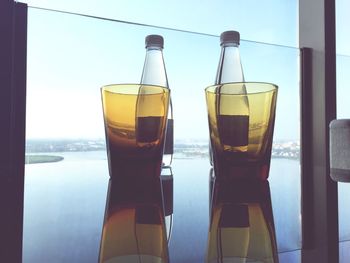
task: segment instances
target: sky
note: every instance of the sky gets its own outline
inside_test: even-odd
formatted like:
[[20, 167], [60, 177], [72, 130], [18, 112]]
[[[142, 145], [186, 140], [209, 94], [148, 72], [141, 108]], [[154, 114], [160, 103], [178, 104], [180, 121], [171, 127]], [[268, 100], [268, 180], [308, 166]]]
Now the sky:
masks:
[[73, 0], [28, 0], [23, 2], [27, 2], [30, 6], [34, 6], [87, 14], [122, 20], [161, 26], [218, 35], [220, 32], [234, 28], [239, 30], [242, 34], [242, 38], [250, 40], [281, 44], [291, 46], [297, 46], [297, 0], [212, 0], [180, 0], [174, 1], [152, 0], [148, 1], [140, 0]]
[[[208, 127], [204, 92], [204, 88], [214, 83], [220, 52], [218, 35], [223, 31], [232, 29], [240, 31], [242, 40], [240, 48], [245, 80], [271, 82], [277, 84], [279, 88], [275, 134], [275, 140], [299, 140], [299, 79], [297, 39], [298, 17], [296, 0], [259, 0], [215, 1], [204, 0], [196, 1], [136, 1], [106, 1], [31, 0], [26, 2], [31, 6], [54, 9], [105, 17], [119, 20], [203, 33], [198, 34], [146, 26], [140, 26], [30, 8], [28, 23], [27, 138], [104, 138], [104, 132], [100, 90], [101, 86], [113, 83], [139, 83], [145, 55], [144, 37], [149, 34], [162, 34], [165, 40], [164, 56], [174, 107], [175, 131], [175, 139], [208, 139]], [[272, 44], [255, 43], [258, 41]]]

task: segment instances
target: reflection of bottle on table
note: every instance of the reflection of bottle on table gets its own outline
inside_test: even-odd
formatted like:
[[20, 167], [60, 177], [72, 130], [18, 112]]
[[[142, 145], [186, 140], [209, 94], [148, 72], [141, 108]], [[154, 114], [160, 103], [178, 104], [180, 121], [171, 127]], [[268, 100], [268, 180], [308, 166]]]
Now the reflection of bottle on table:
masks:
[[272, 211], [271, 199], [268, 182], [238, 181], [222, 184], [216, 180], [212, 192], [212, 201], [210, 227], [208, 242], [207, 257], [207, 262], [235, 262], [239, 263], [252, 262], [261, 262], [274, 263], [278, 262], [277, 249]]
[[114, 183], [110, 182], [108, 199], [106, 207], [105, 218], [101, 242], [99, 260], [100, 263], [121, 262], [119, 263], [132, 262], [146, 262], [165, 263], [169, 262], [163, 207], [162, 201], [160, 179], [156, 180], [145, 180], [136, 185], [132, 182], [127, 181]]
[[173, 176], [171, 167], [163, 167], [161, 175], [162, 188], [164, 207], [165, 222], [167, 237], [168, 243], [170, 240], [172, 232], [173, 220]]

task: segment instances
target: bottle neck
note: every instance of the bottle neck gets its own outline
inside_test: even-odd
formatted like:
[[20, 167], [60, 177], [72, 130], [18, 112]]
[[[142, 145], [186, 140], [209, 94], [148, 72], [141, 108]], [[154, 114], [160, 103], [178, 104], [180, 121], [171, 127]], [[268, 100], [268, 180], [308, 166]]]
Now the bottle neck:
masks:
[[162, 86], [164, 87], [168, 87], [168, 83], [165, 66], [163, 56], [162, 49], [158, 47], [148, 47], [146, 51], [146, 57], [145, 59], [143, 71], [141, 79], [141, 84], [156, 85]]
[[239, 49], [237, 44], [226, 44], [222, 46], [220, 59], [219, 62], [215, 84], [221, 84], [231, 82], [244, 82], [244, 78], [243, 71], [241, 63]]

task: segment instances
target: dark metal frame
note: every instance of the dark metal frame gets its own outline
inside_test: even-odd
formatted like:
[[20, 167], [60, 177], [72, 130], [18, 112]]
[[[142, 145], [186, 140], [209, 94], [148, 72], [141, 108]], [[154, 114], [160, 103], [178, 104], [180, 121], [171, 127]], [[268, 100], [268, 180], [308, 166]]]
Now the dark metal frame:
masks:
[[1, 229], [0, 242], [0, 262], [22, 262], [23, 211], [24, 181], [25, 143], [25, 118], [26, 96], [26, 74], [27, 22], [27, 5], [8, 0], [0, 2], [0, 114], [0, 121], [1, 125], [0, 132], [0, 207], [1, 211], [0, 222]]
[[299, 39], [301, 50], [301, 103], [302, 123], [301, 127], [302, 167], [302, 233], [303, 239], [302, 262], [335, 263], [339, 262], [338, 200], [337, 185], [331, 179], [329, 175], [330, 168], [329, 161], [329, 124], [336, 116], [336, 67], [335, 44], [335, 0], [299, 0]]
[[304, 249], [311, 249], [314, 241], [314, 233], [313, 224], [314, 218], [313, 207], [314, 203], [312, 199], [307, 197], [313, 196], [313, 177], [308, 175], [312, 174], [312, 164], [310, 160], [312, 159], [312, 153], [311, 149], [312, 143], [312, 114], [310, 109], [312, 98], [311, 90], [312, 84], [312, 48], [301, 48], [300, 55], [301, 86], [300, 87], [301, 117], [302, 115], [301, 132], [301, 176], [302, 202], [301, 207], [303, 219], [302, 226], [302, 240]]

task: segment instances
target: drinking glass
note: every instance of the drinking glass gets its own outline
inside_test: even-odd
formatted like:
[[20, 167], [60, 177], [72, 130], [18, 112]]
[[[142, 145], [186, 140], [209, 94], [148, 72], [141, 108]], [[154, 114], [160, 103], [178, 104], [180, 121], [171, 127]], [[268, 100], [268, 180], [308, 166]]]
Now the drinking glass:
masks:
[[108, 155], [110, 178], [129, 179], [133, 180], [139, 177], [160, 177], [164, 142], [164, 137], [166, 129], [170, 90], [164, 87], [151, 85], [129, 84], [118, 84], [114, 85], [108, 85], [101, 88], [105, 126], [107, 150]]
[[277, 92], [278, 87], [270, 83], [248, 82], [236, 82], [210, 86], [205, 89], [208, 114], [211, 147], [212, 148], [215, 174], [217, 178], [245, 178], [250, 177], [258, 178], [263, 180], [268, 178], [270, 164], [275, 115]]

